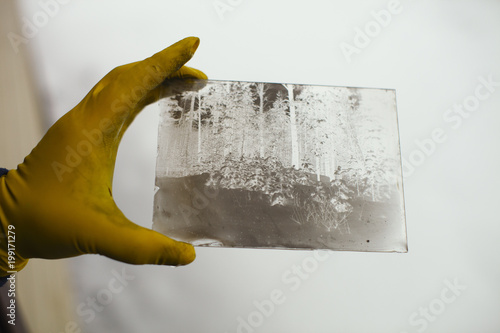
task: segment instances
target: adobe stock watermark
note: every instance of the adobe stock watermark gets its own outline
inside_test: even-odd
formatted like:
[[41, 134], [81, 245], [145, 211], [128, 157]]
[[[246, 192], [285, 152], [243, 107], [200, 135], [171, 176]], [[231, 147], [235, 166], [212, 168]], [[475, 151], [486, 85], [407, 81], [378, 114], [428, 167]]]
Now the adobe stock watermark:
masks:
[[447, 133], [450, 129], [457, 130], [461, 127], [465, 119], [470, 118], [479, 108], [483, 102], [490, 98], [500, 85], [500, 81], [495, 81], [492, 74], [487, 77], [479, 76], [477, 79], [479, 83], [476, 86], [473, 93], [463, 98], [461, 102], [455, 103], [450, 107], [444, 111], [442, 117], [448, 128], [444, 127], [437, 127], [433, 129], [428, 137], [413, 141], [417, 147], [410, 152], [406, 157], [402, 157], [402, 164], [404, 177], [407, 178], [414, 174], [416, 168], [424, 164], [427, 159], [437, 151], [439, 145], [447, 141], [448, 137]]
[[22, 24], [21, 29], [21, 35], [10, 31], [7, 36], [14, 51], [18, 54], [20, 45], [24, 44], [28, 44], [29, 41], [33, 39], [38, 35], [39, 31], [49, 24], [50, 20], [54, 18], [60, 11], [62, 5], [68, 4], [71, 0], [41, 0], [37, 2], [40, 9], [33, 14], [31, 18], [23, 17], [21, 19]]
[[213, 188], [206, 186], [205, 185], [202, 193], [196, 186], [193, 190], [194, 194], [192, 200], [191, 205], [187, 205], [181, 202], [178, 206], [178, 210], [181, 215], [188, 226], [192, 224], [191, 218], [198, 215], [201, 211], [208, 207], [211, 201], [217, 197], [219, 193], [219, 187], [217, 186]]
[[222, 22], [225, 18], [226, 13], [234, 11], [238, 6], [240, 6], [243, 1], [244, 0], [217, 0], [213, 2], [213, 5], [214, 9], [218, 16]]
[[390, 0], [387, 4], [387, 8], [376, 11], [371, 11], [370, 15], [373, 18], [365, 24], [363, 28], [356, 26], [354, 29], [354, 36], [351, 43], [345, 42], [341, 42], [339, 46], [348, 64], [352, 62], [352, 56], [360, 54], [362, 50], [368, 47], [375, 38], [379, 36], [383, 29], [389, 26], [394, 16], [400, 14], [403, 9], [401, 3], [397, 0]]
[[[434, 298], [425, 305], [420, 307], [409, 315], [408, 320], [409, 325], [415, 329], [419, 333], [421, 333], [427, 330], [431, 323], [434, 323], [446, 310], [450, 305], [456, 301], [463, 291], [467, 289], [467, 286], [463, 285], [455, 278], [452, 283], [447, 279], [443, 281], [444, 286], [442, 289], [438, 297]], [[399, 333], [408, 333], [406, 330]]]
[[253, 310], [246, 315], [236, 317], [237, 326], [235, 332], [238, 333], [252, 333], [256, 332], [258, 328], [263, 326], [267, 319], [271, 317], [279, 306], [285, 303], [288, 298], [287, 294], [298, 291], [305, 281], [309, 279], [313, 273], [317, 271], [321, 264], [330, 258], [332, 252], [321, 250], [316, 250], [309, 256], [303, 259], [299, 265], [295, 264], [283, 272], [281, 278], [281, 282], [287, 288], [277, 288], [272, 290], [267, 298], [253, 301]]
[[[87, 324], [92, 322], [97, 317], [97, 313], [101, 312], [112, 303], [116, 295], [122, 293], [129, 284], [129, 282], [135, 280], [135, 276], [129, 274], [125, 271], [125, 267], [123, 267], [121, 273], [115, 270], [110, 270], [113, 277], [108, 282], [106, 286], [98, 290], [94, 296], [88, 296], [85, 301], [80, 303], [76, 308], [76, 312]], [[68, 321], [61, 333], [81, 333], [82, 330], [78, 323], [74, 321]]]

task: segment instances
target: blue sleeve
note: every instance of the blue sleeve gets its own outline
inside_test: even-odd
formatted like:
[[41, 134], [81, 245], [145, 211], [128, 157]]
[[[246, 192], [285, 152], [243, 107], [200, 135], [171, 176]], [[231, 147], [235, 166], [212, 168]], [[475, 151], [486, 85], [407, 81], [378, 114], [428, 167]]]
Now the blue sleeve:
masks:
[[[0, 287], [2, 287], [7, 281], [7, 276], [5, 277], [0, 278]], [[9, 169], [1, 168], [0, 169], [0, 176], [7, 174], [8, 170]]]

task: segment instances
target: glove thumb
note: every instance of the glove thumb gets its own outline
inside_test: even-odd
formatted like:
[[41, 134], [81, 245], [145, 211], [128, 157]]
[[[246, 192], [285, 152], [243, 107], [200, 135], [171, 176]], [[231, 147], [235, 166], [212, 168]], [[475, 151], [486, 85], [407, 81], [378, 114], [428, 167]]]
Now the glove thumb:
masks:
[[116, 260], [132, 264], [142, 264], [171, 265], [175, 266], [186, 265], [192, 262], [196, 258], [194, 247], [187, 243], [176, 241], [157, 232], [137, 225], [127, 219], [124, 215], [120, 221], [112, 221], [112, 223], [101, 223], [105, 228], [110, 230], [101, 230], [98, 237], [93, 237], [94, 243], [93, 250], [90, 252], [101, 254]]

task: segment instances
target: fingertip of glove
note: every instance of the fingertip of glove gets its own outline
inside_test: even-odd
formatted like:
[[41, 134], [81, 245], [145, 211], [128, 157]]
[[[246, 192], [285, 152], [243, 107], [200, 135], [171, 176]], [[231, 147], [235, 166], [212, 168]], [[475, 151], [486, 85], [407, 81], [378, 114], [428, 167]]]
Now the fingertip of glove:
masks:
[[177, 47], [182, 52], [190, 58], [193, 56], [197, 49], [200, 43], [200, 39], [197, 37], [190, 36], [192, 37], [187, 37], [170, 46], [169, 48], [175, 48]]
[[183, 66], [183, 67], [171, 75], [166, 78], [171, 79], [196, 79], [207, 80], [208, 78], [206, 74], [201, 71], [191, 67], [185, 66]]
[[180, 242], [180, 246], [181, 245], [179, 249], [180, 253], [179, 259], [178, 266], [183, 266], [191, 263], [195, 260], [196, 256], [196, 253], [194, 248], [191, 244]]
[[206, 80], [208, 79], [207, 75], [203, 72], [197, 69], [190, 67], [184, 66], [180, 71], [179, 75], [180, 73], [181, 78], [192, 78]]
[[190, 55], [193, 56], [197, 49], [200, 43], [200, 39], [197, 37], [188, 37], [191, 39], [192, 45], [190, 51]]
[[208, 78], [208, 76], [204, 73], [203, 72], [198, 70], [199, 79], [207, 80]]

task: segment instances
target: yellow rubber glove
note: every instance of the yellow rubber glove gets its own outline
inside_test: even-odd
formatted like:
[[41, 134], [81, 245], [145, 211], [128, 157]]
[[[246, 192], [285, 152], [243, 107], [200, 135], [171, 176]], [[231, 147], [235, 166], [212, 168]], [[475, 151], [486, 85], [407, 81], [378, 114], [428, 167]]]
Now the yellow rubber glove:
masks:
[[147, 105], [159, 99], [165, 86], [177, 79], [189, 80], [193, 78], [206, 79], [205, 73], [183, 66], [193, 55], [199, 44], [199, 38], [188, 37], [145, 60], [115, 68], [102, 79], [78, 105], [58, 120], [48, 131], [39, 143], [18, 167], [0, 178], [0, 231], [5, 237], [0, 240], [0, 276], [7, 276], [9, 271], [19, 271], [25, 266], [29, 258], [57, 259], [85, 254], [101, 254], [120, 261], [134, 264], [184, 265], [193, 261], [195, 257], [194, 248], [188, 244], [175, 241], [156, 232], [139, 226], [128, 220], [116, 205], [112, 196], [112, 184], [115, 161], [119, 143], [125, 131], [139, 112]]

